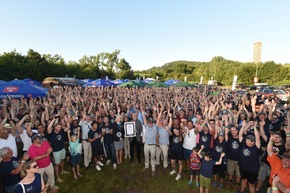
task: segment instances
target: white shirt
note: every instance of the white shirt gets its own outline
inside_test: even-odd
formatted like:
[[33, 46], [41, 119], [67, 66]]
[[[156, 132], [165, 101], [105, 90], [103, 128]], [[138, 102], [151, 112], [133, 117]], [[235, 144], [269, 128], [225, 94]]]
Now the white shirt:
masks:
[[23, 149], [21, 150], [25, 151], [28, 151], [29, 148], [32, 144], [31, 139], [28, 135], [25, 129], [24, 128], [22, 134], [19, 134], [20, 137], [23, 143]]
[[196, 135], [194, 131], [194, 129], [190, 129], [192, 130], [188, 130], [185, 135], [184, 137], [183, 148], [191, 150], [196, 146]]
[[13, 151], [13, 157], [16, 157], [17, 159], [18, 154], [16, 142], [15, 138], [10, 132], [7, 139], [7, 140], [0, 138], [0, 149], [4, 147], [8, 147], [12, 149]]
[[88, 140], [88, 133], [92, 126], [91, 125], [92, 122], [90, 121], [91, 122], [87, 122], [85, 119], [84, 121], [80, 121], [79, 126], [81, 126], [82, 132], [82, 139], [86, 140], [87, 138]]

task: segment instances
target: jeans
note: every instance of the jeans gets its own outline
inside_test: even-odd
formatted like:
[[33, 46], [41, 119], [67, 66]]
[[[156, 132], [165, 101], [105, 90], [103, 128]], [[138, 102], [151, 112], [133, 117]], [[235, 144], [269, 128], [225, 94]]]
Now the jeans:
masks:
[[110, 142], [112, 143], [104, 143], [105, 149], [107, 155], [107, 159], [111, 160], [113, 162], [111, 163], [116, 163], [116, 156], [115, 151], [114, 142]]

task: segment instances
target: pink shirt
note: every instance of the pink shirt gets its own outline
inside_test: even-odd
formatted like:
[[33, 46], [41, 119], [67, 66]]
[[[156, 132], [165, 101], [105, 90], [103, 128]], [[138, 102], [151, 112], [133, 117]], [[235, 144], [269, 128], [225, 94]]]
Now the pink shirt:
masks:
[[[47, 153], [47, 150], [51, 147], [49, 143], [47, 141], [43, 141], [41, 146], [39, 147], [33, 144], [29, 147], [28, 152], [29, 156], [30, 154], [30, 159], [33, 159], [38, 156], [41, 156]], [[49, 166], [51, 162], [51, 161], [49, 156], [45, 156], [45, 157], [36, 161], [38, 165], [39, 168], [44, 168]]]

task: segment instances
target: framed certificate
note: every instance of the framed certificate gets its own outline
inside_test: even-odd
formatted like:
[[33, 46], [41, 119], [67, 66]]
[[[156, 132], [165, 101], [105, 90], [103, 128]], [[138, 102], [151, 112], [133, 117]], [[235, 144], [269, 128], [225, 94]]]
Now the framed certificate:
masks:
[[135, 122], [126, 122], [125, 124], [124, 122], [125, 137], [136, 137], [136, 131]]

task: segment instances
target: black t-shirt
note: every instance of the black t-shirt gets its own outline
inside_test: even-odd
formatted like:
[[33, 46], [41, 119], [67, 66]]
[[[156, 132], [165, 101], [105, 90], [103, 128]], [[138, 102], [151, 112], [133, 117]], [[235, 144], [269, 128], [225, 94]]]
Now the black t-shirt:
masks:
[[[221, 153], [223, 152], [226, 153], [226, 142], [224, 139], [221, 143], [217, 137], [214, 141], [214, 144], [212, 152], [212, 156], [213, 160], [218, 161], [219, 161]], [[226, 162], [226, 156], [224, 156], [223, 159], [223, 163]]]
[[203, 130], [200, 134], [198, 147], [200, 148], [203, 144], [205, 146], [203, 150], [203, 152], [206, 152], [211, 151], [210, 143], [212, 138], [212, 135], [210, 133], [206, 133], [206, 135]]
[[[285, 146], [284, 144], [277, 146], [274, 144], [273, 145], [273, 150], [276, 155], [281, 155], [279, 156], [283, 155], [283, 154], [286, 150]], [[263, 162], [267, 164], [269, 166], [270, 166], [269, 162], [267, 160], [267, 156], [268, 156], [267, 152], [264, 152], [263, 156], [261, 160], [261, 162]]]
[[102, 127], [103, 128], [106, 130], [104, 137], [104, 143], [107, 143], [108, 144], [113, 142], [113, 139], [114, 135], [109, 133], [111, 129], [115, 128], [114, 127], [113, 124], [109, 123], [108, 125], [103, 124]]
[[57, 134], [54, 129], [49, 135], [49, 140], [51, 144], [53, 151], [54, 152], [56, 152], [62, 150], [64, 147], [64, 139], [63, 135], [64, 135], [67, 133], [62, 130]]
[[118, 125], [118, 123], [114, 123], [113, 133], [114, 137], [114, 141], [120, 141], [121, 138], [124, 139], [124, 125], [123, 123], [119, 123]]
[[180, 140], [178, 136], [176, 136], [173, 132], [172, 135], [170, 139], [170, 151], [175, 152], [182, 152], [183, 150], [183, 139], [181, 136]]
[[[70, 131], [71, 131], [70, 135], [77, 135], [78, 133], [78, 128], [80, 128], [80, 133], [81, 131], [81, 127], [77, 124], [78, 125], [71, 124], [70, 127]], [[81, 144], [82, 137], [81, 133], [79, 137], [79, 141]]]
[[254, 173], [258, 173], [259, 171], [260, 166], [259, 157], [261, 155], [262, 151], [255, 146], [257, 145], [255, 145], [251, 147], [247, 146], [245, 140], [242, 141], [241, 146], [240, 159], [238, 163], [241, 169], [245, 170], [246, 171]]
[[228, 135], [227, 147], [226, 145], [227, 149], [227, 153], [228, 159], [235, 161], [238, 161], [240, 156], [240, 152], [241, 144], [240, 146], [239, 138], [233, 138], [232, 134], [230, 132]]
[[19, 163], [17, 159], [18, 158], [12, 157], [10, 161], [8, 162], [0, 162], [0, 173], [1, 177], [4, 187], [11, 186], [16, 184], [19, 183], [20, 179], [20, 174], [14, 175], [10, 173], [19, 166]]
[[[97, 130], [95, 131], [91, 129], [92, 130], [89, 130], [88, 134], [88, 138], [90, 139], [94, 139], [96, 135], [97, 136], [99, 137], [101, 134], [101, 132]], [[102, 138], [98, 138], [92, 142], [91, 143], [91, 147], [93, 148], [97, 148], [101, 145], [101, 141], [99, 140]]]

